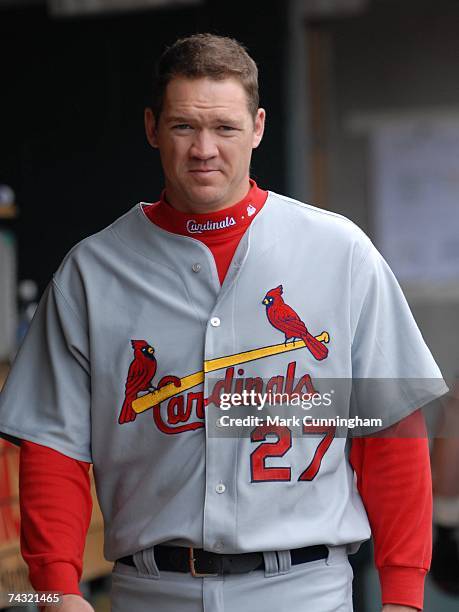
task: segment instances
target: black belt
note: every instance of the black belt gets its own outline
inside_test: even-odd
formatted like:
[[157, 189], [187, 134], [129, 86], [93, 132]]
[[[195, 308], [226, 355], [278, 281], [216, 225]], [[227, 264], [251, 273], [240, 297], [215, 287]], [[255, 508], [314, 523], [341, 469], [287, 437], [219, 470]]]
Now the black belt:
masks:
[[[206, 551], [202, 549], [157, 545], [154, 548], [154, 556], [158, 570], [190, 573], [196, 577], [221, 575], [226, 574], [237, 574], [265, 568], [263, 553], [259, 552], [234, 554], [222, 554]], [[328, 558], [328, 548], [324, 545], [316, 545], [290, 550], [291, 564], [295, 565], [321, 559]], [[136, 567], [133, 556], [129, 555], [118, 559], [119, 562]]]

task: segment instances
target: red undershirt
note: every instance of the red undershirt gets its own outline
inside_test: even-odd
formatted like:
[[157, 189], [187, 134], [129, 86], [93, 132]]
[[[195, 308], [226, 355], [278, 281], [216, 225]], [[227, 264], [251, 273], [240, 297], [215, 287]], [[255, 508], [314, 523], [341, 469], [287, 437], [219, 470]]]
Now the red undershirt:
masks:
[[[380, 577], [383, 604], [393, 603], [421, 609], [423, 604], [424, 578], [430, 566], [431, 550], [432, 503], [429, 452], [422, 413], [418, 410], [390, 429], [394, 437], [353, 438], [349, 459], [357, 477], [357, 485], [368, 515], [374, 539], [375, 561]], [[31, 584], [38, 591], [59, 591], [81, 595], [78, 584], [82, 574], [82, 558], [92, 510], [89, 475], [90, 463], [76, 460], [48, 447], [24, 440], [21, 446], [20, 467], [21, 551], [28, 565]], [[191, 215], [176, 210], [165, 201], [163, 192], [160, 202], [143, 207], [151, 221], [167, 231], [191, 236], [207, 245], [215, 259], [219, 278], [222, 283], [240, 239], [265, 202], [268, 194], [251, 181], [251, 187], [246, 197], [237, 204], [216, 213]], [[420, 436], [403, 438], [404, 430], [412, 436], [415, 427]]]

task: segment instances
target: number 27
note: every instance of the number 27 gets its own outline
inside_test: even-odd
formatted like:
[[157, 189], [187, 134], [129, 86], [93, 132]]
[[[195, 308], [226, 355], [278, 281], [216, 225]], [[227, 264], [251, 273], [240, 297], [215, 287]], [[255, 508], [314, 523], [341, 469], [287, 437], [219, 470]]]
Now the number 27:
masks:
[[[291, 481], [291, 467], [267, 467], [265, 461], [267, 457], [279, 457], [285, 455], [292, 445], [292, 434], [290, 428], [283, 426], [276, 426], [262, 425], [251, 431], [251, 442], [263, 441], [251, 454], [251, 468], [252, 482], [285, 481]], [[297, 481], [311, 481], [317, 476], [324, 456], [333, 441], [336, 429], [334, 426], [326, 427], [303, 424], [303, 434], [310, 434], [323, 435], [309, 463], [300, 475]], [[274, 442], [266, 442], [267, 437], [274, 435], [278, 439]]]

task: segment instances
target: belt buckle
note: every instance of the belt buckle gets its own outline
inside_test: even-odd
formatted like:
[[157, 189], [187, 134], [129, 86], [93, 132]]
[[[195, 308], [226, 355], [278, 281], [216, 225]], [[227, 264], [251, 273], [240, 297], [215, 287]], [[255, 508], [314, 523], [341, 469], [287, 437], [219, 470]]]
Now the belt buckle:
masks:
[[218, 573], [201, 573], [196, 571], [195, 564], [194, 549], [193, 547], [189, 547], [189, 564], [190, 572], [193, 577], [215, 577], [219, 575]]

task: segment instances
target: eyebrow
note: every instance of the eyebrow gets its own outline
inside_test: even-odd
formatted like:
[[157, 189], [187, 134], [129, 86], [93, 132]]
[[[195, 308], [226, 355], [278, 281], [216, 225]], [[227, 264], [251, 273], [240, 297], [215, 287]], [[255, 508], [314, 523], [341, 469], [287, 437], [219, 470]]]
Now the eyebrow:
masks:
[[165, 119], [169, 122], [175, 122], [179, 123], [182, 122], [182, 123], [186, 122], [190, 120], [190, 117], [176, 116], [170, 116], [172, 117], [168, 117]]
[[[177, 116], [166, 117], [167, 123], [187, 123], [193, 121], [193, 117]], [[216, 117], [214, 121], [215, 123], [224, 124], [232, 124], [241, 122], [243, 120], [240, 118], [234, 118], [224, 117]]]

